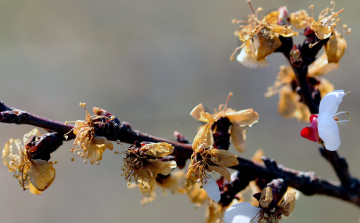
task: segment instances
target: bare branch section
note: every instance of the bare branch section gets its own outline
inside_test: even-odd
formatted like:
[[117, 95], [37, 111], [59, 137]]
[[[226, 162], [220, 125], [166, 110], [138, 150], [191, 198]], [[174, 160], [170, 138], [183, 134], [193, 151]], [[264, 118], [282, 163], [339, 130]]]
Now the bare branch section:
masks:
[[[239, 171], [238, 177], [227, 186], [227, 196], [222, 196], [221, 203], [227, 203], [230, 197], [235, 195], [237, 191], [244, 189], [250, 180], [261, 179], [270, 180], [281, 178], [288, 183], [288, 185], [302, 192], [306, 195], [312, 195], [319, 194], [326, 195], [344, 200], [354, 204], [360, 207], [360, 194], [359, 190], [349, 190], [344, 186], [337, 183], [322, 179], [312, 172], [303, 172], [286, 168], [276, 164], [276, 162], [267, 158], [263, 158], [264, 163], [256, 162], [238, 157], [239, 165], [231, 167], [231, 168]], [[172, 144], [175, 148], [172, 155], [176, 158], [181, 159], [189, 159], [193, 152], [191, 144], [176, 142], [142, 133], [138, 131], [132, 130], [130, 123], [120, 121], [116, 118], [111, 121], [100, 116], [94, 119], [94, 126], [96, 134], [100, 136], [105, 136], [108, 140], [119, 141], [132, 144], [137, 141], [160, 142], [166, 142]], [[3, 102], [0, 105], [0, 122], [12, 124], [26, 124], [44, 128], [50, 131], [62, 134], [68, 133], [73, 127], [73, 125], [65, 125], [65, 123], [55, 121], [34, 115], [30, 113], [6, 106]], [[61, 145], [61, 141], [66, 139], [54, 133], [42, 138], [43, 144], [39, 144], [37, 156], [41, 156], [40, 152], [49, 153], [46, 149], [51, 145], [56, 145], [51, 149], [50, 153], [56, 150]], [[75, 138], [73, 134], [69, 132], [68, 140]], [[49, 142], [54, 139], [53, 143]]]

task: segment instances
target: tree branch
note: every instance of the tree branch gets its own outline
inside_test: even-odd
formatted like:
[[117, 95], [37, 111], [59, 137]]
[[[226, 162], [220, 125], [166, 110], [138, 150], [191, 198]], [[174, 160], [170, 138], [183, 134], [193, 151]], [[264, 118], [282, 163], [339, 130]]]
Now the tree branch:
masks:
[[[359, 187], [351, 191], [346, 189], [343, 185], [323, 179], [311, 172], [302, 172], [277, 165], [275, 161], [265, 158], [263, 163], [255, 162], [242, 158], [238, 157], [239, 165], [230, 168], [240, 171], [242, 176], [242, 189], [247, 185], [246, 181], [250, 181], [258, 178], [270, 180], [280, 178], [288, 182], [290, 186], [302, 192], [307, 195], [312, 195], [319, 194], [326, 195], [344, 200], [354, 204], [360, 207], [360, 194]], [[180, 143], [142, 133], [138, 131], [132, 130], [131, 125], [128, 123], [119, 121], [116, 117], [114, 120], [105, 122], [106, 118], [98, 117], [94, 123], [95, 133], [100, 136], [104, 136], [111, 140], [124, 142], [132, 144], [136, 141], [161, 142], [166, 142], [172, 144], [175, 148], [172, 155], [179, 159], [182, 158], [189, 159], [193, 152], [191, 144], [187, 143]], [[55, 121], [34, 115], [30, 113], [6, 106], [4, 103], [0, 103], [0, 122], [18, 124], [26, 124], [48, 129], [48, 130], [62, 134], [68, 133], [73, 127], [73, 125], [65, 125], [65, 123]], [[53, 144], [49, 141], [46, 145], [61, 145], [61, 139], [65, 139], [55, 135], [46, 136], [46, 140], [56, 140]], [[41, 156], [40, 152], [49, 153], [45, 147], [52, 152], [56, 150], [45, 145], [44, 148], [38, 148], [37, 156]], [[75, 138], [70, 132], [67, 140]]]

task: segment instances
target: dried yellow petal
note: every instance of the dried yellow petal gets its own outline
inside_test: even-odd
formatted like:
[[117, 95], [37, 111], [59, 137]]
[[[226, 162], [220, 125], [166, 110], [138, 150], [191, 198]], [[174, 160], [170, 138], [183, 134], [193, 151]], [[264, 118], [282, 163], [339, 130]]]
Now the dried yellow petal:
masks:
[[259, 202], [261, 206], [261, 207], [265, 208], [269, 207], [268, 206], [271, 202], [273, 200], [272, 189], [271, 187], [268, 187], [264, 188], [261, 194], [261, 196]]
[[149, 172], [150, 171], [145, 168], [143, 168], [139, 171], [139, 175], [138, 181], [137, 179], [139, 189], [143, 196], [147, 197], [151, 196], [152, 191], [153, 192], [155, 184], [155, 178], [154, 174]]
[[209, 165], [208, 167], [209, 171], [215, 171], [219, 173], [229, 182], [231, 182], [231, 176], [230, 172], [226, 169], [222, 167], [217, 166], [213, 166]]
[[145, 154], [153, 157], [163, 157], [169, 155], [174, 152], [174, 147], [170, 144], [163, 142], [161, 143], [154, 143], [146, 144], [139, 150], [143, 151], [146, 151]]
[[38, 137], [42, 135], [38, 129], [36, 128], [33, 129], [28, 133], [24, 135], [23, 139], [23, 143], [25, 146], [28, 142], [29, 144], [30, 139], [34, 136], [38, 136]]
[[213, 163], [221, 167], [230, 167], [238, 165], [239, 163], [237, 159], [237, 156], [228, 151], [225, 150], [211, 149], [209, 151], [215, 158], [215, 160], [212, 160]]
[[205, 112], [205, 110], [202, 104], [198, 104], [190, 113], [190, 115], [196, 119], [196, 120], [206, 122], [214, 122], [214, 120], [211, 114], [207, 112]]
[[301, 9], [297, 11], [290, 14], [289, 19], [290, 19], [290, 23], [294, 28], [299, 29], [304, 29], [309, 26], [312, 20], [313, 20], [312, 17], [310, 17], [306, 11], [306, 10]]
[[153, 160], [147, 160], [146, 164], [145, 165], [151, 172], [155, 174], [155, 176], [158, 174], [166, 175], [170, 174], [171, 170], [174, 168], [176, 168], [176, 162], [174, 161], [160, 161], [157, 159]]
[[336, 70], [339, 66], [339, 64], [337, 63], [329, 63], [327, 58], [327, 54], [325, 52], [311, 64], [308, 69], [308, 75], [311, 76], [319, 76], [324, 75], [328, 73], [333, 70]]
[[236, 150], [241, 153], [246, 151], [247, 150], [246, 146], [245, 141], [246, 138], [244, 129], [238, 124], [236, 123], [232, 123], [231, 132], [231, 136], [230, 134], [231, 140]]
[[325, 39], [330, 37], [333, 30], [331, 26], [327, 25], [320, 21], [321, 22], [312, 21], [311, 26], [310, 24], [310, 29], [314, 30], [314, 31], [316, 35], [320, 40]]
[[14, 171], [24, 162], [25, 156], [25, 150], [20, 140], [16, 139], [10, 139], [5, 145], [5, 146], [2, 152], [2, 157], [4, 165], [8, 165], [9, 171]]
[[208, 147], [212, 145], [212, 137], [211, 128], [211, 124], [207, 124], [203, 126], [202, 126], [195, 137], [193, 142], [192, 147], [195, 152], [197, 152], [203, 148], [204, 147]]
[[38, 195], [42, 194], [42, 191], [37, 190], [31, 183], [29, 183], [29, 187], [28, 188], [31, 194], [32, 193], [33, 194]]
[[29, 178], [31, 183], [36, 189], [40, 191], [44, 191], [45, 189], [51, 185], [55, 177], [55, 170], [52, 162], [49, 162], [45, 160], [35, 159], [36, 160], [31, 160], [30, 163]]
[[226, 114], [226, 116], [230, 121], [230, 122], [234, 123], [234, 121], [237, 125], [244, 126], [250, 126], [250, 127], [259, 120], [259, 116], [257, 112], [256, 112], [252, 109], [247, 109], [243, 110], [229, 113]]
[[344, 54], [347, 46], [345, 39], [341, 35], [336, 32], [335, 33], [335, 34], [330, 37], [328, 42], [327, 43], [325, 48], [326, 50], [327, 57], [328, 63], [338, 63], [340, 59]]
[[280, 203], [279, 207], [282, 208], [282, 212], [285, 216], [289, 216], [290, 214], [293, 210], [295, 206], [295, 200], [296, 192], [294, 191], [290, 191], [285, 194], [283, 199]]

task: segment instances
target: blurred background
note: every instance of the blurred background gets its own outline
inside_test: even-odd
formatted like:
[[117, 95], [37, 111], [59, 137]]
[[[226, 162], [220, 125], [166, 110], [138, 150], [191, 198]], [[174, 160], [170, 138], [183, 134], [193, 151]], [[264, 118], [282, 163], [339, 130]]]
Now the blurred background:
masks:
[[[235, 93], [228, 106], [237, 110], [252, 108], [260, 114], [260, 121], [247, 132], [247, 152], [240, 155], [249, 158], [258, 148], [263, 148], [267, 156], [288, 167], [304, 171], [313, 171], [325, 178], [338, 181], [330, 165], [320, 157], [316, 144], [300, 137], [299, 133], [307, 124], [291, 119], [284, 119], [277, 114], [278, 95], [267, 99], [262, 95], [274, 82], [279, 66], [287, 63], [281, 54], [273, 54], [268, 57], [270, 67], [259, 69], [247, 69], [236, 61], [232, 62], [228, 59], [239, 42], [233, 33], [238, 27], [230, 22], [234, 18], [243, 19], [251, 12], [245, 0], [168, 0], [104, 0], [100, 1], [82, 0], [34, 0], [30, 1], [12, 0], [0, 0], [0, 100], [11, 106], [58, 121], [84, 119], [84, 110], [78, 106], [79, 102], [86, 102], [89, 109], [96, 106], [106, 109], [122, 120], [131, 123], [133, 128], [152, 135], [173, 139], [173, 130], [180, 131], [192, 140], [200, 124], [188, 114], [199, 102], [211, 110], [224, 102], [229, 91]], [[155, 201], [144, 206], [140, 205], [141, 195], [138, 189], [127, 189], [126, 181], [121, 175], [122, 155], [115, 155], [110, 151], [105, 151], [100, 166], [84, 164], [81, 158], [76, 157], [74, 162], [70, 162], [72, 142], [67, 142], [52, 155], [52, 160], [56, 162], [56, 180], [41, 196], [33, 195], [19, 187], [5, 165], [0, 168], [0, 222], [7, 222], [186, 222], [203, 222], [204, 208], [195, 209], [185, 194], [162, 196], [160, 190]], [[337, 2], [337, 9], [346, 8], [340, 17], [354, 32], [346, 38], [348, 47], [339, 68], [326, 76], [338, 89], [351, 90], [351, 95], [344, 98], [339, 110], [350, 110], [352, 119], [352, 127], [340, 126], [342, 144], [338, 151], [340, 155], [346, 157], [353, 175], [360, 178], [359, 146], [360, 92], [359, 87], [360, 79], [359, 32], [359, 1], [345, 0]], [[290, 219], [282, 220], [286, 222], [358, 222], [360, 212], [358, 207], [339, 200], [319, 195], [310, 197], [302, 194]], [[266, 13], [286, 4], [290, 13], [299, 9], [307, 9], [309, 5], [315, 4], [315, 18], [323, 8], [330, 6], [330, 0], [304, 1], [277, 0], [271, 1], [253, 0], [254, 7], [262, 6]], [[0, 124], [0, 143], [5, 144], [9, 138], [21, 138], [34, 127]], [[122, 151], [123, 147], [116, 145], [115, 150]], [[300, 42], [304, 38], [300, 37], [295, 39]]]

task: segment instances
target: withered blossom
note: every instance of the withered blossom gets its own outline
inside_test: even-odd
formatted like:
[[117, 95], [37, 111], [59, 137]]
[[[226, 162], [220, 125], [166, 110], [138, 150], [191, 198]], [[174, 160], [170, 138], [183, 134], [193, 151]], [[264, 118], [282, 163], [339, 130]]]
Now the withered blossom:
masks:
[[255, 68], [267, 66], [266, 56], [268, 56], [281, 46], [280, 36], [287, 37], [297, 36], [298, 32], [293, 31], [290, 26], [281, 24], [279, 23], [284, 20], [284, 15], [288, 15], [286, 7], [282, 7], [277, 11], [271, 12], [260, 19], [258, 17], [258, 13], [264, 10], [260, 7], [255, 11], [252, 7], [250, 1], [248, 1], [253, 14], [249, 15], [249, 19], [246, 21], [241, 21], [233, 20], [233, 23], [245, 24], [239, 26], [238, 37], [243, 44], [235, 50], [229, 59], [234, 60], [233, 56], [238, 50], [242, 48], [240, 53], [236, 59], [245, 66], [251, 68]]
[[211, 146], [210, 141], [211, 143], [210, 125], [205, 125], [200, 129], [195, 138], [192, 146], [194, 151], [191, 157], [191, 162], [187, 170], [186, 179], [187, 177], [187, 186], [190, 187], [196, 183], [200, 183], [202, 185], [207, 183], [208, 176], [207, 172], [215, 171], [219, 173], [224, 176], [226, 180], [230, 181], [230, 172], [225, 168], [228, 167], [234, 166], [239, 164], [236, 156], [229, 152], [230, 151], [216, 149]]
[[85, 163], [87, 158], [91, 164], [98, 163], [102, 158], [102, 154], [107, 148], [113, 151], [113, 144], [107, 140], [107, 138], [103, 136], [97, 136], [94, 129], [92, 117], [86, 108], [86, 103], [80, 103], [79, 105], [85, 109], [86, 116], [85, 120], [77, 120], [73, 129], [72, 130], [76, 137], [74, 141], [72, 149], [70, 151], [75, 154], [77, 152], [79, 156], [83, 158]]
[[176, 167], [176, 161], [162, 161], [161, 158], [170, 154], [173, 153], [174, 148], [172, 145], [162, 142], [164, 143], [140, 143], [142, 144], [137, 143], [134, 147], [130, 147], [126, 152], [126, 156], [124, 159], [122, 170], [123, 168], [125, 178], [131, 183], [133, 177], [143, 196], [146, 197], [151, 197], [154, 190], [156, 180], [156, 176], [159, 174], [166, 176], [166, 175], [170, 174], [171, 170]]
[[[242, 152], [246, 152], [245, 137], [245, 131], [244, 127], [251, 127], [254, 123], [258, 122], [259, 116], [257, 112], [252, 109], [248, 109], [237, 111], [228, 107], [228, 103], [232, 93], [230, 92], [225, 104], [220, 104], [218, 112], [215, 108], [215, 113], [211, 115], [210, 113], [206, 112], [202, 104], [197, 105], [191, 112], [190, 115], [199, 121], [206, 122], [208, 126], [212, 126], [217, 127], [213, 125], [221, 119], [228, 119], [231, 124], [230, 134], [231, 140], [233, 144], [237, 151]], [[212, 145], [213, 138], [212, 136], [211, 129], [207, 132], [208, 136], [205, 138], [210, 141], [206, 143]]]
[[[185, 171], [181, 170], [177, 170], [179, 171], [172, 171], [169, 175], [163, 176], [165, 175], [158, 174], [156, 178], [156, 183], [154, 189], [151, 193], [149, 197], [145, 197], [143, 196], [140, 203], [143, 205], [154, 201], [157, 195], [157, 190], [156, 190], [159, 186], [161, 190], [163, 195], [167, 195], [168, 191], [173, 194], [177, 193], [180, 194], [184, 194], [188, 191], [185, 185]], [[137, 187], [137, 183], [130, 183], [132, 184], [128, 184], [128, 188], [133, 188]]]
[[[301, 98], [297, 91], [298, 89], [298, 85], [296, 79], [295, 73], [290, 65], [286, 66], [280, 66], [279, 71], [277, 75], [277, 79], [272, 87], [269, 87], [267, 92], [265, 93], [265, 97], [270, 97], [278, 93], [279, 93], [278, 111], [280, 115], [286, 118], [297, 118], [299, 121], [308, 122], [311, 114], [306, 104], [301, 101]], [[308, 81], [312, 86], [314, 91], [318, 91], [321, 97], [323, 97], [328, 93], [334, 90], [334, 86], [330, 82], [324, 78], [317, 79], [314, 77], [324, 75], [336, 67], [331, 65], [336, 63], [329, 63], [323, 61], [326, 60], [326, 54], [322, 54], [324, 55], [315, 60], [315, 62], [309, 66], [308, 77]]]
[[32, 159], [30, 155], [31, 152], [35, 152], [37, 148], [28, 147], [27, 144], [34, 138], [41, 136], [41, 134], [38, 129], [35, 128], [28, 133], [24, 135], [22, 143], [20, 139], [11, 139], [6, 143], [4, 148], [2, 152], [2, 157], [4, 165], [8, 166], [10, 172], [14, 172], [13, 176], [19, 180], [19, 184], [24, 190], [29, 189], [30, 192], [34, 194], [39, 194], [51, 185], [55, 178], [55, 170], [51, 161], [44, 160], [38, 159]]
[[226, 223], [236, 223], [253, 222], [264, 223], [271, 222], [276, 223], [280, 221], [283, 215], [288, 217], [293, 210], [295, 206], [295, 199], [296, 191], [290, 191], [286, 192], [282, 199], [277, 203], [275, 201], [273, 196], [273, 192], [271, 187], [265, 187], [262, 192], [259, 199], [259, 207], [253, 207], [250, 203], [246, 202], [239, 203], [232, 206], [225, 212], [224, 221]]

